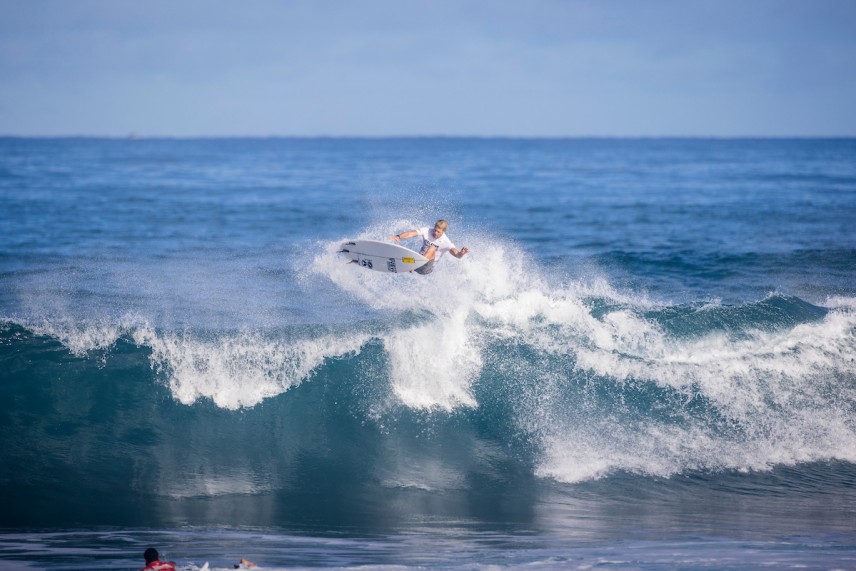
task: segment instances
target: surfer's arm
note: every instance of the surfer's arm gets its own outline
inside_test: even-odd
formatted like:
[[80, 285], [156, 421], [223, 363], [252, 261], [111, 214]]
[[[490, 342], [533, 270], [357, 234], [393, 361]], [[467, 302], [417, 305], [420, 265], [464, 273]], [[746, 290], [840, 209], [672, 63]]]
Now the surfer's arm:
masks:
[[388, 238], [396, 241], [417, 236], [420, 233], [416, 230], [413, 230], [405, 232], [396, 235], [392, 235], [387, 237]]
[[463, 257], [469, 251], [467, 247], [463, 247], [460, 251], [455, 248], [450, 249], [449, 252], [454, 256], [459, 259]]

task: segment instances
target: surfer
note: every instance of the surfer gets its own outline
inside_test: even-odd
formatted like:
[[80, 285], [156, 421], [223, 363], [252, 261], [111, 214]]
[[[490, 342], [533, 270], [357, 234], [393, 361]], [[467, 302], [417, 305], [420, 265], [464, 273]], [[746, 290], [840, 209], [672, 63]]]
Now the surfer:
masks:
[[146, 566], [139, 571], [175, 571], [175, 564], [172, 562], [163, 562], [159, 561], [159, 553], [155, 548], [151, 547], [145, 550], [144, 555]]
[[423, 243], [419, 253], [430, 261], [414, 271], [423, 275], [430, 274], [433, 270], [435, 264], [447, 251], [460, 260], [468, 251], [468, 247], [463, 247], [459, 251], [446, 234], [448, 224], [447, 220], [440, 219], [435, 224], [433, 228], [425, 227], [408, 231], [395, 235], [388, 236], [388, 238], [397, 241], [418, 236], [422, 237]]

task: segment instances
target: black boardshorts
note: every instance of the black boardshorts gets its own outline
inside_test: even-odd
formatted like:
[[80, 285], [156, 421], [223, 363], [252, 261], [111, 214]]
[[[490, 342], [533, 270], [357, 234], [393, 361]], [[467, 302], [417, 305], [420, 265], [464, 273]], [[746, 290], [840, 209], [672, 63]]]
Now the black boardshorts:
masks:
[[429, 274], [433, 271], [436, 260], [430, 260], [424, 265], [414, 270], [417, 274], [425, 275]]

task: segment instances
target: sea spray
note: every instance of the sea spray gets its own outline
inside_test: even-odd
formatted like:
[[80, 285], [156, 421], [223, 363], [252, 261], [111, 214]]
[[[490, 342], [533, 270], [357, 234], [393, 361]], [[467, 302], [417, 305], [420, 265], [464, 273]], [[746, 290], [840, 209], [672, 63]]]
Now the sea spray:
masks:
[[[855, 312], [849, 299], [838, 299], [831, 309], [777, 295], [736, 307], [718, 304], [674, 305], [620, 292], [598, 280], [550, 284], [536, 263], [495, 236], [472, 240], [474, 254], [461, 260], [442, 260], [442, 272], [428, 276], [388, 276], [343, 263], [331, 245], [312, 258], [313, 280], [331, 280], [356, 308], [363, 307], [366, 319], [350, 324], [239, 331], [164, 330], [136, 316], [107, 321], [42, 320], [30, 331], [57, 338], [76, 356], [98, 351], [108, 359], [111, 345], [123, 337], [146, 349], [152, 369], [177, 401], [189, 407], [201, 399], [227, 410], [251, 408], [307, 382], [330, 382], [316, 377], [326, 363], [340, 359], [354, 376], [390, 392], [360, 409], [375, 421], [399, 408], [450, 412], [483, 407], [478, 398], [510, 410], [514, 430], [540, 452], [534, 474], [569, 482], [600, 478], [620, 470], [662, 477], [697, 470], [754, 470], [807, 461], [856, 459], [853, 374]], [[369, 363], [360, 353], [370, 344], [383, 351]], [[324, 299], [307, 299], [310, 309], [317, 312]]]

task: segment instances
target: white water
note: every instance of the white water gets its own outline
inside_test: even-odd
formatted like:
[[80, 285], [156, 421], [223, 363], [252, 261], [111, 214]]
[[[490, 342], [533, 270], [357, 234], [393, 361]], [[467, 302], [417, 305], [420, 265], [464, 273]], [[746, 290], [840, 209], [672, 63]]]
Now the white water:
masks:
[[[94, 352], [109, 360], [110, 348], [122, 335], [151, 350], [151, 364], [177, 401], [187, 405], [206, 399], [227, 410], [250, 408], [306, 382], [328, 358], [357, 358], [367, 343], [379, 340], [388, 362], [389, 402], [378, 403], [376, 411], [398, 406], [430, 412], [479, 408], [476, 386], [487, 367], [504, 377], [496, 385], [510, 387], [503, 397], [515, 405], [517, 426], [543, 449], [536, 474], [567, 483], [599, 478], [619, 470], [663, 477], [691, 469], [763, 470], [775, 465], [829, 459], [856, 461], [856, 299], [829, 299], [826, 318], [790, 327], [741, 329], [738, 336], [716, 331], [675, 338], [643, 313], [669, 308], [669, 304], [618, 291], [597, 276], [556, 282], [543, 276], [541, 268], [514, 244], [491, 236], [470, 235], [466, 244], [472, 252], [461, 261], [446, 255], [430, 276], [381, 274], [346, 264], [336, 254], [340, 241], [324, 244], [321, 252], [304, 256], [311, 270], [300, 277], [323, 293], [303, 301], [318, 316], [327, 306], [364, 308], [368, 320], [333, 329], [283, 335], [284, 329], [198, 332], [154, 327], [139, 313], [118, 318], [82, 318], [64, 314], [15, 320], [37, 333], [54, 336], [78, 356]], [[625, 390], [647, 383], [661, 391], [664, 407], [674, 407], [676, 394], [688, 405], [703, 398], [730, 430], [723, 434], [709, 417], [697, 417], [680, 409], [668, 411], [678, 422], [649, 415], [629, 422], [623, 414]], [[587, 383], [608, 386], [618, 400], [610, 410], [567, 401], [567, 396]], [[373, 238], [414, 224], [402, 219], [366, 231], [357, 238]], [[524, 346], [536, 361], [514, 362], [495, 348]], [[326, 299], [323, 284], [332, 284], [347, 301]], [[527, 393], [515, 394], [512, 388], [518, 380], [526, 380]], [[592, 299], [611, 308], [596, 313]], [[715, 302], [698, 311], [719, 311]], [[253, 299], [243, 301], [253, 313]], [[418, 319], [400, 319], [416, 313]]]

